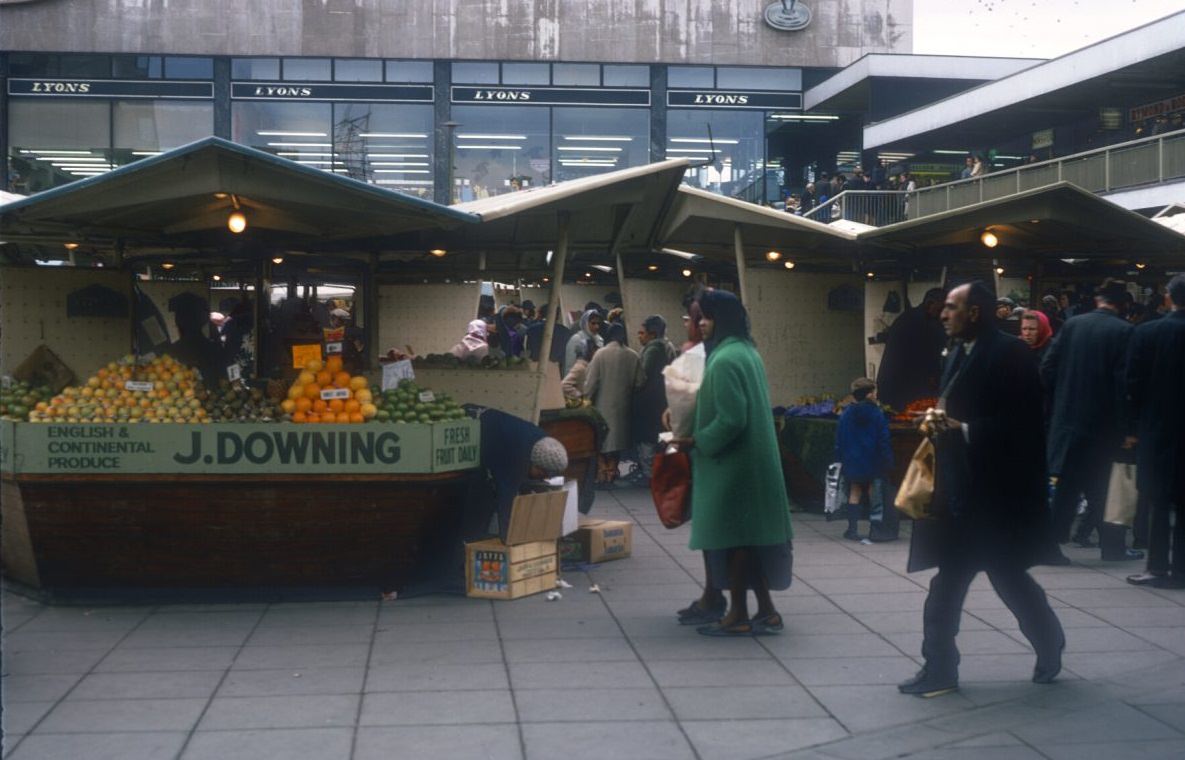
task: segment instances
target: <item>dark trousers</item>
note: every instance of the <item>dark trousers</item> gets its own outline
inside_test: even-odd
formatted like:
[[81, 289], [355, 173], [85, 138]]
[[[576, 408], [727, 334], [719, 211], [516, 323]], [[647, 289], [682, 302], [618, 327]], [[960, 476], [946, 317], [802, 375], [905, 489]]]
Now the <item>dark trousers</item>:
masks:
[[[924, 609], [924, 638], [922, 650], [927, 670], [937, 678], [956, 677], [960, 658], [956, 643], [965, 596], [979, 568], [972, 564], [957, 560], [939, 566], [939, 572], [932, 578]], [[1001, 564], [995, 567], [985, 569], [993, 588], [1017, 619], [1021, 630], [1040, 657], [1053, 657], [1064, 643], [1064, 635], [1060, 622], [1048, 602], [1044, 591], [1022, 566]]]
[[1080, 494], [1086, 497], [1087, 509], [1075, 533], [1077, 539], [1087, 539], [1101, 521], [1104, 512], [1114, 447], [1092, 441], [1080, 443], [1070, 449], [1059, 477], [1053, 499], [1053, 514], [1054, 536], [1061, 543], [1069, 542]]
[[[1185, 579], [1185, 498], [1180, 498], [1173, 502], [1166, 498], [1152, 500], [1148, 540], [1147, 572], [1161, 574], [1170, 571], [1175, 577]], [[1170, 527], [1170, 515], [1175, 516], [1175, 525]]]

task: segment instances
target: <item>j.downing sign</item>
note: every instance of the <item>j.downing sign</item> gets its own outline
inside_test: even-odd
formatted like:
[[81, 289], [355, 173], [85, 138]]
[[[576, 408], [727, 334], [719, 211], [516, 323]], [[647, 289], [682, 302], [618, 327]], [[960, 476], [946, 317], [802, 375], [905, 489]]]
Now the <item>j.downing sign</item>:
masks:
[[428, 424], [386, 424], [315, 426], [264, 424], [165, 424], [103, 425], [20, 423], [0, 423], [0, 462], [5, 472], [60, 475], [97, 474], [191, 473], [200, 474], [389, 474], [446, 472], [474, 468], [480, 461], [479, 424], [468, 419]]

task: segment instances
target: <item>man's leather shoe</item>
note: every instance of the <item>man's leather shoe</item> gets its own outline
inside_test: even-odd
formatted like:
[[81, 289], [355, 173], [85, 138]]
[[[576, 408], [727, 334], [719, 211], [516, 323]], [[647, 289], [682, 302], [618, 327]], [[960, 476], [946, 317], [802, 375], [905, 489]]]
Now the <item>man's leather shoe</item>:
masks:
[[932, 698], [958, 690], [958, 682], [957, 677], [939, 678], [930, 675], [925, 667], [916, 676], [903, 682], [898, 685], [899, 693], [913, 695], [923, 698]]
[[1145, 572], [1127, 576], [1126, 581], [1130, 584], [1138, 586], [1145, 586], [1156, 587], [1158, 582], [1167, 577], [1163, 574]]
[[1062, 666], [1062, 654], [1065, 648], [1065, 642], [1064, 639], [1054, 655], [1046, 657], [1039, 656], [1033, 672], [1032, 681], [1038, 684], [1051, 684], [1060, 673]]

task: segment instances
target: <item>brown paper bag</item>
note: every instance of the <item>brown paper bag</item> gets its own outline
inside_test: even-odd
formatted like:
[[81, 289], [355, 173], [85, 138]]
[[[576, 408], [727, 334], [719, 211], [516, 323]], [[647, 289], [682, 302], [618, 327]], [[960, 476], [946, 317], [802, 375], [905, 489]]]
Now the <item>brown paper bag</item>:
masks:
[[897, 494], [894, 504], [901, 513], [915, 520], [929, 519], [933, 517], [932, 501], [934, 496], [936, 467], [934, 446], [929, 438], [925, 438], [919, 445], [911, 459]]
[[1136, 484], [1136, 465], [1116, 462], [1112, 467], [1105, 506], [1104, 522], [1131, 527], [1133, 523], [1137, 507], [1138, 491]]

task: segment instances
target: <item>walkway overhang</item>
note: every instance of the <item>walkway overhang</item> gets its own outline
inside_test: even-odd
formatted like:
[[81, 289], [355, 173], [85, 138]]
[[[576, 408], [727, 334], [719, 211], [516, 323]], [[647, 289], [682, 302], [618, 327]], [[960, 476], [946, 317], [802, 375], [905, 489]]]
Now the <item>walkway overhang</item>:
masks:
[[922, 150], [938, 148], [965, 149], [1048, 127], [1073, 115], [1097, 113], [1099, 107], [1114, 101], [1130, 102], [1155, 101], [1185, 90], [1185, 12], [1180, 12], [1092, 45], [893, 118], [865, 127], [863, 149], [894, 148]]
[[804, 110], [808, 112], [816, 109], [835, 112], [860, 111], [867, 107], [869, 93], [874, 79], [919, 79], [966, 80], [970, 83], [996, 80], [1041, 63], [1044, 59], [977, 57], [967, 56], [877, 54], [864, 56], [826, 80], [804, 92]]
[[[1139, 260], [1154, 263], [1185, 265], [1185, 236], [1134, 212], [1121, 207], [1069, 183], [1062, 183], [860, 233], [858, 239], [868, 256], [882, 260], [925, 260], [933, 263], [1002, 259], [1017, 256], [1034, 259], [1091, 259], [1101, 261]], [[985, 230], [993, 233], [1000, 243], [994, 248], [987, 248], [980, 239]]]

